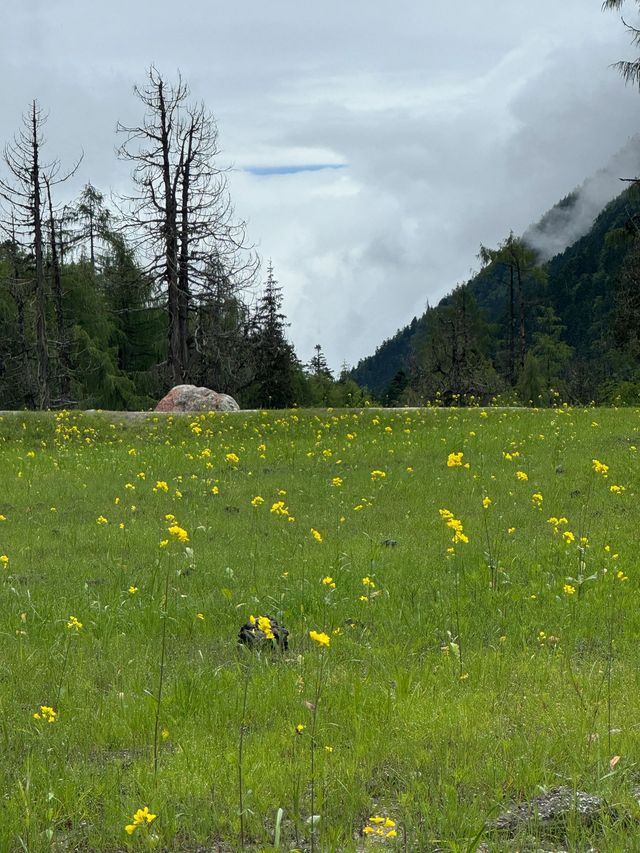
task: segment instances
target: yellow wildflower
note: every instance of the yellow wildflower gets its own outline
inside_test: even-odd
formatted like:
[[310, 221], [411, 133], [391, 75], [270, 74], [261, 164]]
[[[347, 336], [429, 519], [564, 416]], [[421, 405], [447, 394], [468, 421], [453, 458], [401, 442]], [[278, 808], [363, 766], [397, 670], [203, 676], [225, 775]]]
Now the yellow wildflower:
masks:
[[310, 531], [313, 537], [317, 542], [321, 543], [323, 540], [323, 538], [320, 532], [312, 527]]
[[257, 507], [261, 506], [264, 502], [264, 498], [259, 495], [257, 495], [251, 500], [251, 504], [253, 507]]
[[265, 616], [259, 616], [257, 622], [258, 620], [258, 629], [265, 635], [266, 639], [271, 640], [275, 639], [275, 636], [272, 630], [271, 623], [270, 619]]
[[76, 630], [78, 633], [82, 629], [83, 625], [75, 616], [70, 616], [66, 626], [70, 630]]
[[151, 824], [158, 816], [150, 813], [149, 808], [145, 806], [145, 807], [137, 810], [133, 816], [132, 823], [125, 826], [125, 830], [130, 836], [141, 826]]
[[326, 633], [322, 632], [318, 632], [312, 629], [309, 633], [310, 638], [321, 647], [328, 647], [330, 644], [330, 637]]
[[592, 459], [592, 465], [594, 472], [600, 474], [606, 478], [609, 470], [609, 466], [602, 462], [596, 459]]
[[177, 540], [181, 542], [185, 542], [189, 541], [188, 533], [185, 529], [176, 524], [175, 524], [168, 528], [168, 533]]
[[289, 516], [289, 510], [285, 505], [284, 501], [280, 500], [272, 504], [270, 512], [277, 515]]
[[527, 473], [523, 471], [516, 471], [516, 476], [518, 480], [524, 482], [528, 481], [529, 478]]
[[40, 711], [33, 714], [33, 718], [37, 720], [42, 720], [47, 722], [51, 724], [56, 722], [58, 714], [52, 707], [48, 706], [40, 705]]
[[463, 452], [452, 452], [448, 454], [447, 461], [447, 466], [451, 468], [452, 467], [459, 467], [463, 465], [462, 461], [464, 454]]
[[490, 506], [492, 502], [490, 498], [487, 496], [485, 496], [482, 501], [482, 506], [486, 509]]

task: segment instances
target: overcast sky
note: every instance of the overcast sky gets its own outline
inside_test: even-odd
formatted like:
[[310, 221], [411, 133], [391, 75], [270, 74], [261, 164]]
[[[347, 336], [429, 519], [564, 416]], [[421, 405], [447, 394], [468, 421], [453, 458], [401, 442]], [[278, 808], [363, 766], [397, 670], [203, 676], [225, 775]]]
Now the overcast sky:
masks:
[[[602, 12], [600, 0], [324, 0], [320, 3], [281, 0], [230, 2], [215, 0], [110, 0], [102, 3], [73, 0], [0, 0], [3, 24], [0, 34], [0, 141], [10, 140], [30, 99], [37, 98], [50, 114], [46, 132], [49, 152], [69, 162], [83, 149], [85, 153], [77, 183], [91, 182], [104, 192], [126, 186], [127, 172], [114, 156], [116, 120], [136, 124], [142, 113], [131, 89], [152, 62], [169, 78], [179, 68], [197, 98], [203, 99], [218, 120], [224, 165], [232, 162], [231, 188], [235, 207], [264, 258], [271, 258], [283, 289], [291, 336], [303, 361], [310, 359], [315, 343], [321, 343], [332, 367], [356, 362], [476, 269], [479, 244], [495, 245], [512, 229], [519, 234], [556, 201], [608, 162], [640, 129], [640, 95], [622, 82], [610, 63], [634, 55], [618, 14]], [[599, 193], [611, 195], [619, 190], [615, 174]], [[629, 1], [626, 15], [635, 21], [636, 4]]]

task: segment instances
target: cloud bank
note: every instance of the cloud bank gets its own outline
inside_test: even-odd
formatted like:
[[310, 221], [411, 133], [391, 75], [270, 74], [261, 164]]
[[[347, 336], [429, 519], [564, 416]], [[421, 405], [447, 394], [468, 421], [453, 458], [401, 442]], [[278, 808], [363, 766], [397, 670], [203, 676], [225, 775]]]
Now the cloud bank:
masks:
[[[625, 86], [609, 65], [629, 53], [626, 34], [618, 17], [582, 0], [444, 2], [331, 0], [314, 7], [285, 0], [230, 5], [194, 0], [179, 8], [166, 0], [83, 4], [76, 0], [36, 0], [7, 10], [0, 40], [0, 73], [7, 84], [0, 93], [0, 140], [9, 140], [33, 96], [51, 111], [47, 132], [50, 153], [70, 162], [83, 149], [86, 156], [73, 191], [89, 179], [102, 190], [126, 188], [128, 172], [114, 157], [116, 121], [135, 122], [141, 114], [131, 88], [152, 61], [169, 77], [178, 68], [217, 117], [224, 154], [220, 165], [232, 164], [231, 186], [235, 207], [263, 255], [271, 258], [284, 291], [291, 336], [302, 359], [310, 359], [315, 343], [321, 343], [332, 366], [355, 362], [473, 271], [480, 244], [495, 245], [512, 230], [519, 234], [568, 192], [583, 184], [573, 219], [556, 222], [538, 238], [548, 254], [581, 233], [600, 205], [619, 190], [616, 172], [632, 171], [637, 143], [628, 141], [638, 132], [638, 94]], [[622, 147], [626, 153], [605, 172], [596, 175]]]

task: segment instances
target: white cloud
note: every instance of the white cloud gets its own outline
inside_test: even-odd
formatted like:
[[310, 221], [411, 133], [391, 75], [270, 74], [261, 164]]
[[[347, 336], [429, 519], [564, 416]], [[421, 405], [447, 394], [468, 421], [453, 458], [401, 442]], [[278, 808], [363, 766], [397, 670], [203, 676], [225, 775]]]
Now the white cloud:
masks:
[[301, 4], [295, 0], [248, 1], [234, 5], [214, 0], [186, 0], [180, 7], [165, 0], [88, 4], [73, 0], [31, 0], [6, 12], [0, 40], [0, 75], [7, 82], [0, 93], [0, 140], [10, 138], [28, 101], [35, 96], [52, 112], [47, 131], [51, 151], [69, 162], [83, 148], [87, 154], [76, 184], [89, 180], [104, 190], [127, 183], [126, 169], [113, 157], [115, 121], [136, 121], [141, 111], [130, 90], [152, 61], [168, 76], [178, 67], [218, 118], [224, 159], [238, 167], [347, 163], [347, 169], [265, 176], [235, 170], [230, 179], [236, 211], [249, 222], [249, 235], [273, 261], [283, 287], [292, 335], [302, 358], [308, 359], [319, 341], [334, 368], [344, 359], [353, 363], [471, 272], [480, 243], [495, 244], [511, 230], [522, 231], [560, 198], [603, 165], [637, 130], [637, 94], [625, 88], [609, 64], [630, 52], [620, 18], [582, 0], [486, 0], [482, 2], [387, 0]]

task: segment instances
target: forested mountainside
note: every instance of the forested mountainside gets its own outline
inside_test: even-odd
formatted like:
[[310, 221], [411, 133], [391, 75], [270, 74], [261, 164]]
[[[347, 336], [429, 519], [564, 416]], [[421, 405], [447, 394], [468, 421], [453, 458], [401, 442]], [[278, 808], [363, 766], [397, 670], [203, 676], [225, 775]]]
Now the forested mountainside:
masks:
[[481, 270], [469, 282], [460, 286], [380, 346], [373, 355], [362, 360], [352, 372], [354, 380], [387, 403], [439, 401], [450, 402], [473, 396], [482, 400], [501, 394], [507, 399], [544, 404], [557, 397], [577, 402], [640, 401], [640, 191], [634, 184], [602, 209], [588, 232], [550, 260], [543, 260], [540, 235], [550, 236], [559, 216], [569, 216], [578, 194], [566, 196], [520, 239], [510, 234], [497, 248], [480, 247]]

